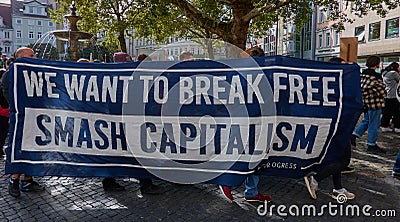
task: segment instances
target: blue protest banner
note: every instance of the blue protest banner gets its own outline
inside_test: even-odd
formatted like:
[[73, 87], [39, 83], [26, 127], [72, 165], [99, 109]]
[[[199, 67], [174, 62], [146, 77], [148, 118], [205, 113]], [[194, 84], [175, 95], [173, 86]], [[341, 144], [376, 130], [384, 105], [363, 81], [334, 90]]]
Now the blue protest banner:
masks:
[[197, 183], [204, 182], [231, 185], [239, 185], [247, 175], [254, 173], [300, 178], [322, 164], [339, 161], [362, 109], [359, 66], [354, 64], [336, 64], [304, 60], [280, 56], [212, 61], [158, 62], [100, 64], [96, 63], [76, 63], [19, 58], [10, 69], [10, 99], [11, 115], [10, 140], [5, 173], [26, 173], [39, 176], [47, 175], [89, 177], [155, 177], [179, 183]]

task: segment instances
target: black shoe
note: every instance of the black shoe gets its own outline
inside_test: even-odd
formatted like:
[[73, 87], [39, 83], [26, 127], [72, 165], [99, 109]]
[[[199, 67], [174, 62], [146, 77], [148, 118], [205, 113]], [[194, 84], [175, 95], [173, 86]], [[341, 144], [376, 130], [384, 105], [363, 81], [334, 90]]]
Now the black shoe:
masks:
[[353, 134], [351, 137], [351, 142], [350, 140], [351, 146], [356, 147], [356, 144], [357, 136]]
[[12, 177], [10, 177], [10, 179], [8, 181], [8, 192], [11, 196], [15, 197], [19, 197], [20, 195], [19, 178], [17, 179], [12, 179]]
[[354, 171], [356, 170], [352, 167], [346, 166], [348, 167], [346, 167], [340, 172], [343, 174], [348, 174], [356, 172]]
[[369, 152], [377, 154], [386, 154], [386, 151], [378, 146], [379, 145], [372, 145], [374, 146], [368, 145], [367, 152]]
[[141, 187], [140, 190], [142, 194], [154, 194], [152, 195], [162, 194], [164, 193], [164, 189], [160, 186], [155, 185], [153, 184], [152, 184], [148, 186]]
[[20, 186], [20, 190], [24, 192], [31, 192], [44, 191], [45, 189], [45, 188], [37, 183], [38, 182], [33, 181], [33, 179], [28, 179], [30, 180], [22, 180]]
[[114, 180], [116, 179], [110, 178], [106, 178], [102, 181], [103, 187], [103, 189], [106, 191], [121, 191], [125, 190], [125, 187], [119, 184]]

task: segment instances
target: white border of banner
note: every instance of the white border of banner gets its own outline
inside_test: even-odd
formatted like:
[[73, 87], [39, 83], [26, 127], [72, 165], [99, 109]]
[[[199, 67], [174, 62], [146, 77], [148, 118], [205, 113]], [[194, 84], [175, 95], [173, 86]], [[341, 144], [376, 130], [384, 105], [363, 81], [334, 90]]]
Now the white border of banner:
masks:
[[[327, 148], [328, 148], [337, 130], [342, 111], [343, 87], [343, 69], [323, 69], [301, 68], [292, 67], [274, 66], [244, 68], [231, 68], [209, 69], [181, 69], [173, 70], [151, 69], [138, 69], [134, 68], [124, 69], [105, 69], [79, 68], [57, 67], [46, 65], [42, 65], [23, 63], [14, 63], [14, 100], [16, 112], [15, 124], [11, 154], [11, 163], [47, 164], [58, 164], [82, 166], [105, 166], [143, 168], [161, 170], [172, 170], [207, 172], [216, 172], [227, 173], [242, 174], [244, 175], [253, 173], [254, 171], [243, 172], [231, 170], [216, 170], [193, 168], [160, 167], [139, 166], [130, 164], [107, 164], [85, 163], [80, 163], [61, 161], [36, 161], [19, 159], [21, 160], [16, 160], [14, 151], [15, 147], [15, 143], [18, 121], [18, 114], [19, 114], [17, 96], [18, 91], [17, 88], [17, 65], [33, 67], [40, 67], [59, 70], [80, 71], [88, 71], [115, 72], [139, 71], [142, 72], [167, 72], [172, 73], [191, 72], [228, 72], [233, 70], [236, 71], [255, 71], [271, 69], [277, 69], [294, 70], [316, 72], [322, 72], [339, 73], [339, 102], [338, 115], [332, 136], [327, 144]], [[325, 149], [325, 151], [319, 162], [314, 163], [300, 169], [307, 169], [316, 164], [320, 164], [325, 157], [328, 149]]]

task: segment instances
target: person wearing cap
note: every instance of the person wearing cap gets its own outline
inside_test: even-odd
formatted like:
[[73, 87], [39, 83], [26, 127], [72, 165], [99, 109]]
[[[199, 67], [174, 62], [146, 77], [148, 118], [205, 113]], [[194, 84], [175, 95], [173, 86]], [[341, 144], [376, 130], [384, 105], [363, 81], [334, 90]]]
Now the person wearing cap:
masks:
[[125, 52], [115, 52], [113, 58], [114, 58], [114, 62], [129, 62], [133, 61], [131, 56]]

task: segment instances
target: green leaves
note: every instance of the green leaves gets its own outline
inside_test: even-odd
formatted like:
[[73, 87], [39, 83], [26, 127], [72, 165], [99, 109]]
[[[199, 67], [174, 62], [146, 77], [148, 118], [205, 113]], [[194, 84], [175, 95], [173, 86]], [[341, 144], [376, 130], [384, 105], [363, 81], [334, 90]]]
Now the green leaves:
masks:
[[[105, 38], [105, 45], [114, 45], [118, 42], [121, 49], [125, 50], [125, 43], [121, 34], [126, 30], [135, 29], [136, 38], [143, 37], [151, 38], [161, 43], [166, 42], [168, 37], [188, 37], [205, 38], [210, 36], [222, 39], [239, 47], [244, 48], [247, 37], [259, 37], [267, 33], [268, 29], [281, 17], [283, 21], [292, 20], [298, 28], [307, 22], [313, 12], [315, 6], [322, 6], [330, 10], [329, 19], [336, 21], [336, 25], [340, 30], [346, 22], [351, 22], [345, 11], [360, 16], [364, 16], [373, 11], [384, 17], [388, 11], [400, 5], [400, 0], [357, 0], [347, 1], [325, 0], [194, 0], [85, 0], [75, 0], [79, 15], [84, 19], [78, 23], [80, 30], [95, 33], [101, 33]], [[51, 12], [51, 17], [58, 22], [63, 21], [62, 16], [68, 13], [68, 7], [73, 0], [56, 0], [60, 5], [60, 9]]]

